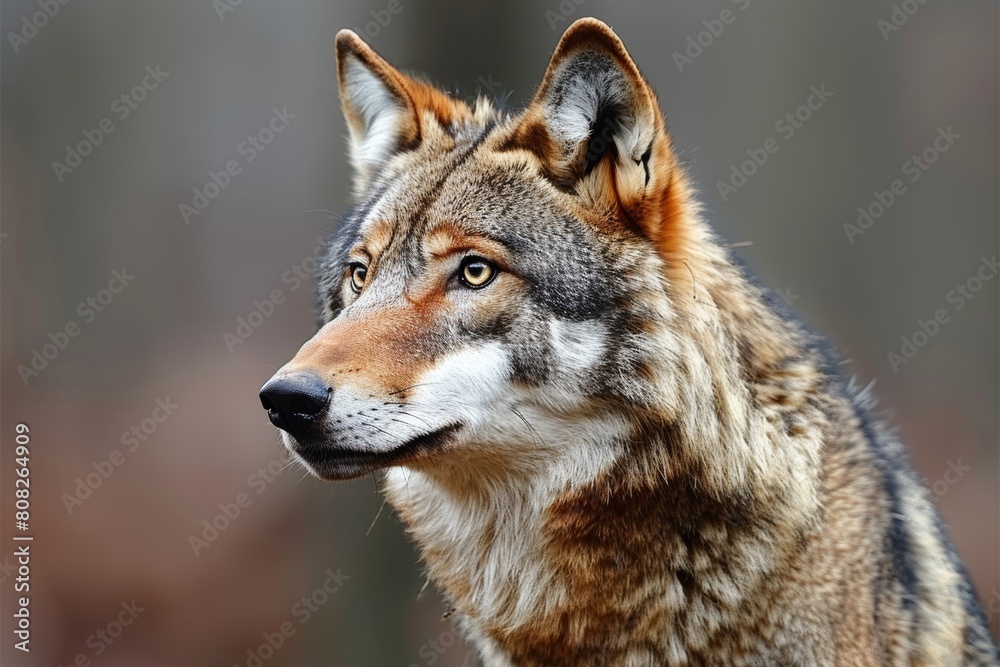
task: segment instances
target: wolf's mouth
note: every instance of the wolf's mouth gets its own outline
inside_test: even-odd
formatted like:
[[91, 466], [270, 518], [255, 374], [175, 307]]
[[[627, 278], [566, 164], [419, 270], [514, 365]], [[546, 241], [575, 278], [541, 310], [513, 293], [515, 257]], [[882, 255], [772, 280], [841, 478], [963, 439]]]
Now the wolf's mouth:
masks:
[[306, 462], [318, 476], [330, 480], [343, 480], [359, 477], [378, 469], [400, 465], [433, 451], [445, 445], [454, 434], [462, 428], [462, 424], [454, 423], [426, 434], [420, 435], [389, 451], [378, 452], [334, 447], [322, 444], [304, 443], [298, 440], [293, 440], [292, 450]]

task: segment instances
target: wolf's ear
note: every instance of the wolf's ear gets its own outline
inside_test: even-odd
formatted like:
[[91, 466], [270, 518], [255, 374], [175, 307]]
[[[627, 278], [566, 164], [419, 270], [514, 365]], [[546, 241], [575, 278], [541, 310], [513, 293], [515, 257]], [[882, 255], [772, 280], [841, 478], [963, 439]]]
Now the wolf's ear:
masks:
[[419, 137], [419, 127], [417, 113], [406, 91], [403, 75], [391, 66], [350, 30], [341, 30], [336, 37], [338, 80], [342, 107], [350, 134], [350, 154], [355, 173], [355, 194], [361, 199], [373, 174], [395, 154], [416, 143]]
[[538, 91], [513, 139], [516, 146], [535, 152], [544, 166], [547, 176], [560, 188], [577, 194], [597, 204], [615, 200], [627, 210], [661, 192], [669, 181], [672, 159], [664, 123], [655, 96], [620, 40], [606, 24], [592, 17], [577, 21], [569, 27], [556, 48]]
[[350, 135], [350, 153], [355, 172], [355, 195], [362, 199], [374, 175], [396, 154], [419, 146], [429, 123], [436, 123], [446, 127], [468, 110], [463, 103], [452, 100], [442, 92], [423, 82], [415, 80], [398, 71], [374, 51], [355, 32], [344, 29], [337, 34], [336, 47], [340, 96]]

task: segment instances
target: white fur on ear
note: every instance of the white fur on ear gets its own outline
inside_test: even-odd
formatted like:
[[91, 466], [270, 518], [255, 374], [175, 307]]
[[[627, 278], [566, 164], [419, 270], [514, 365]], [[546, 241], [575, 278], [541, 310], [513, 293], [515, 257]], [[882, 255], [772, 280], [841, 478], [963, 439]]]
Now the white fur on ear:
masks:
[[583, 50], [568, 56], [554, 68], [543, 102], [549, 131], [562, 145], [568, 157], [577, 155], [581, 145], [587, 143], [591, 159], [607, 150], [613, 142], [620, 157], [635, 163], [640, 161], [652, 143], [656, 129], [655, 113], [645, 93], [611, 55], [601, 52]]
[[355, 173], [355, 193], [359, 200], [363, 198], [375, 174], [401, 149], [419, 136], [419, 127], [415, 109], [407, 91], [406, 78], [383, 59], [352, 31], [343, 29], [337, 36], [336, 43], [338, 63], [338, 76], [342, 106], [350, 134], [350, 154]]
[[383, 165], [396, 151], [406, 131], [407, 117], [411, 113], [407, 102], [390, 89], [382, 79], [356, 57], [348, 55], [343, 66], [341, 90], [344, 103], [353, 109], [355, 118], [349, 120], [351, 160], [356, 170], [367, 179], [371, 172]]

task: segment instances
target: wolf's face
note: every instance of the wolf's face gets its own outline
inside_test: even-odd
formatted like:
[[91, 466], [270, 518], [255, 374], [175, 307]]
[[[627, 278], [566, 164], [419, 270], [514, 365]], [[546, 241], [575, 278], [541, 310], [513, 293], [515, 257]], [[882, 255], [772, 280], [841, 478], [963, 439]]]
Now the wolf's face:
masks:
[[350, 132], [359, 206], [340, 228], [323, 269], [320, 292], [324, 326], [261, 391], [262, 402], [291, 450], [322, 478], [348, 478], [399, 464], [429, 470], [530, 470], [561, 455], [611, 460], [614, 454], [606, 443], [628, 440], [633, 424], [622, 412], [656, 400], [648, 383], [654, 364], [649, 322], [665, 320], [670, 307], [664, 263], [676, 235], [664, 227], [686, 195], [654, 97], [617, 38], [603, 24], [582, 22], [561, 41], [534, 102], [523, 114], [508, 117], [481, 100], [471, 107], [394, 70], [349, 31], [337, 39], [341, 94]]

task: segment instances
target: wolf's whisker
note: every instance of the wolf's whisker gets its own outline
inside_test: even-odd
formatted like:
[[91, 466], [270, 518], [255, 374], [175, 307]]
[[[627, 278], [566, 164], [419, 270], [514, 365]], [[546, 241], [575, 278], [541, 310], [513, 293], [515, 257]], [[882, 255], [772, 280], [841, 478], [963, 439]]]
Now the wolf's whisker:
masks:
[[387, 500], [384, 499], [380, 507], [365, 534], [366, 537], [369, 536], [374, 526], [378, 519], [381, 515], [385, 507]]
[[537, 432], [531, 424], [527, 420], [520, 411], [515, 408], [511, 408], [511, 411], [522, 421], [532, 434], [532, 438], [536, 441], [536, 445], [545, 445], [545, 444], [538, 435]]
[[[429, 428], [432, 426], [425, 420], [417, 415], [411, 413], [407, 411], [403, 411], [398, 414], [411, 417], [420, 421], [424, 424]], [[393, 421], [404, 424], [407, 423], [395, 418], [392, 418], [392, 422]]]
[[420, 383], [399, 389], [389, 393], [390, 397], [391, 396], [397, 395], [406, 391], [420, 387], [429, 386], [436, 384], [442, 384], [439, 382], [426, 382], [424, 383]]

